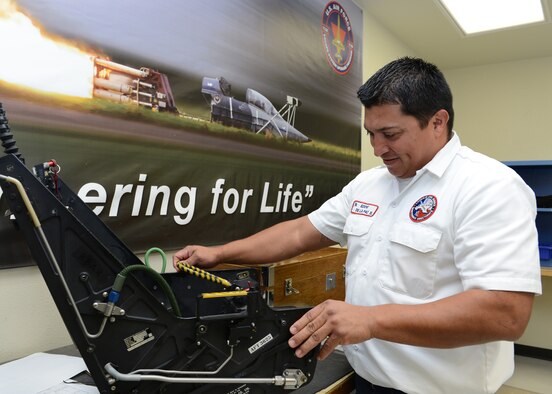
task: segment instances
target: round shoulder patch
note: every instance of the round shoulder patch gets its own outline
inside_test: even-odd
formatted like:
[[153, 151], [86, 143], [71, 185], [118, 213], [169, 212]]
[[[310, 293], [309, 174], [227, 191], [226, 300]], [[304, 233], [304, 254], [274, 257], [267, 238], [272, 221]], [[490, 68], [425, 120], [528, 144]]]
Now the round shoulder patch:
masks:
[[425, 195], [416, 201], [410, 210], [409, 218], [414, 222], [422, 222], [428, 219], [432, 216], [435, 211], [437, 207], [437, 198], [433, 195]]
[[324, 8], [322, 20], [322, 28], [323, 44], [328, 62], [334, 71], [341, 75], [347, 74], [352, 65], [354, 50], [354, 45], [352, 29], [350, 20], [344, 8], [337, 1], [330, 1]]

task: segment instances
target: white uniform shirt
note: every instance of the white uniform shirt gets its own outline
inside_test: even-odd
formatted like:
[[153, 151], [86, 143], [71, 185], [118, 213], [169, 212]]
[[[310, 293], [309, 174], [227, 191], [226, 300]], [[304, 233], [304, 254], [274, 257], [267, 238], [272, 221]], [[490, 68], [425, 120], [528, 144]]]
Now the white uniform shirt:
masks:
[[[418, 304], [430, 302], [471, 289], [520, 291], [541, 293], [541, 284], [537, 234], [535, 224], [536, 210], [534, 193], [513, 170], [495, 160], [462, 146], [456, 133], [443, 149], [413, 177], [410, 183], [400, 193], [397, 179], [383, 166], [362, 172], [338, 194], [309, 215], [310, 222], [325, 236], [348, 247], [346, 270], [346, 302], [357, 305], [404, 304]], [[513, 374], [513, 343], [503, 341], [451, 349], [435, 349], [411, 346], [373, 339], [362, 343], [344, 347], [349, 361], [357, 373], [374, 384], [398, 389], [408, 393], [431, 394], [493, 393]]]

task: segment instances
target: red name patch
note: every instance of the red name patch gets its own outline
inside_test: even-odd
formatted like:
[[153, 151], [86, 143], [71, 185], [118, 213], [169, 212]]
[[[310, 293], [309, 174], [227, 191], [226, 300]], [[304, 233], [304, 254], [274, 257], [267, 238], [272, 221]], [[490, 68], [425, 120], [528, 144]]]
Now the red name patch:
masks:
[[380, 206], [373, 204], [355, 200], [352, 205], [351, 209], [351, 213], [361, 215], [367, 216], [371, 217], [374, 216]]

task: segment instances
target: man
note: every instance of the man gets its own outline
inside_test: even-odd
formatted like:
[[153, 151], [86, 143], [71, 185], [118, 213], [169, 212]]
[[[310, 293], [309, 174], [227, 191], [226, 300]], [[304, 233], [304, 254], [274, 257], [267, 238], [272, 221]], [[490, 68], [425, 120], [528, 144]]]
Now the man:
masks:
[[401, 58], [381, 68], [359, 90], [358, 95], [365, 108], [365, 126], [376, 156], [382, 159], [384, 165], [361, 173], [337, 195], [307, 216], [279, 224], [245, 239], [214, 247], [189, 246], [176, 253], [174, 259], [210, 268], [220, 262], [265, 263], [337, 243], [348, 246], [345, 302], [330, 300], [315, 307], [292, 325], [289, 344], [300, 358], [318, 344], [323, 343], [319, 356], [322, 360], [338, 345], [343, 345], [346, 355], [357, 375], [357, 393], [401, 392], [425, 394], [438, 393], [494, 393], [513, 373], [513, 341], [522, 336], [530, 316], [534, 295], [541, 292], [539, 261], [535, 223], [536, 208], [534, 194], [515, 172], [498, 162], [462, 146], [453, 128], [452, 94], [442, 73], [433, 65], [416, 58]]

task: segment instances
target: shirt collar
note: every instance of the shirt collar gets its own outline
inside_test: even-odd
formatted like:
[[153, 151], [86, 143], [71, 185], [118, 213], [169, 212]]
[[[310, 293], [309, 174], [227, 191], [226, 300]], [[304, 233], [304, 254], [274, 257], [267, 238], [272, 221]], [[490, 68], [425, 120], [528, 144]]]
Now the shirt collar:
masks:
[[418, 171], [418, 173], [421, 172], [428, 171], [439, 177], [441, 177], [452, 161], [458, 151], [460, 150], [461, 146], [460, 138], [454, 130], [453, 132], [453, 136], [442, 149], [438, 151], [431, 161]]

